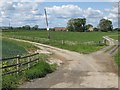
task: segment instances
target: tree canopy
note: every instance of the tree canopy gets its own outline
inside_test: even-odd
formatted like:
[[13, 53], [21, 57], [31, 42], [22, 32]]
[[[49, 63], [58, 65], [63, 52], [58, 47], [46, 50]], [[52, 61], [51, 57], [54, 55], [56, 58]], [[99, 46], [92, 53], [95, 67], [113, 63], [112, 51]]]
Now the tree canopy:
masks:
[[34, 30], [38, 30], [38, 27], [40, 26], [37, 25], [33, 26], [33, 28]]
[[73, 18], [69, 20], [67, 24], [67, 29], [70, 31], [76, 31], [81, 32], [85, 31], [85, 29], [86, 19], [84, 18], [79, 18], [73, 19]]
[[108, 31], [112, 31], [113, 29], [112, 21], [111, 21], [107, 19], [101, 19], [99, 23], [98, 27], [100, 30], [101, 31], [107, 32]]

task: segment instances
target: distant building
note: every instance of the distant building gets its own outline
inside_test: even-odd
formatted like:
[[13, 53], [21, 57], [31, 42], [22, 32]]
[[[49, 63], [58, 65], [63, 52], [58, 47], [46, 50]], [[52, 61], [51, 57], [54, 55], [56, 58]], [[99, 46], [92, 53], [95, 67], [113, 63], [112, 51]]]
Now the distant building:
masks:
[[64, 27], [55, 27], [54, 30], [57, 31], [66, 31], [66, 28]]
[[89, 27], [88, 31], [91, 32], [94, 30], [93, 27]]

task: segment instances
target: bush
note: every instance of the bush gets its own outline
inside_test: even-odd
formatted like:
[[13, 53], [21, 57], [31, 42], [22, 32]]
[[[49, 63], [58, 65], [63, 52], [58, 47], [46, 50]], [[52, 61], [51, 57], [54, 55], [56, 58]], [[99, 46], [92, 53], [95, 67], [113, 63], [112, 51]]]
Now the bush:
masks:
[[18, 82], [19, 78], [17, 75], [9, 75], [7, 76], [3, 76], [2, 79], [2, 90], [12, 90], [17, 87]]
[[[13, 74], [15, 75], [9, 75], [3, 76], [2, 81], [2, 90], [15, 90], [13, 89], [17, 88], [17, 86], [21, 83], [22, 83], [26, 80], [35, 79], [36, 78], [40, 78], [46, 76], [46, 74], [53, 72], [55, 69], [56, 71], [56, 65], [55, 64], [51, 65], [50, 65], [44, 61], [42, 60], [40, 62], [30, 69], [24, 72], [25, 73], [20, 73], [19, 75]], [[47, 57], [43, 55], [42, 54], [42, 59], [43, 59]]]
[[42, 77], [46, 76], [47, 73], [49, 73], [53, 72], [53, 70], [49, 64], [44, 61], [40, 61], [37, 65], [36, 63], [36, 66], [35, 66], [29, 70], [27, 71], [25, 75], [28, 80], [31, 79], [39, 78]]

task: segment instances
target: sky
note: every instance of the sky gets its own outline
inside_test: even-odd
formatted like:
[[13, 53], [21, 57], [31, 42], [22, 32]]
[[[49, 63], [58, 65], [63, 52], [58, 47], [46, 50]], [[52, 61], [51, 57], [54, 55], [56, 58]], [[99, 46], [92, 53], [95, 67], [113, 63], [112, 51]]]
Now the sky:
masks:
[[70, 2], [62, 0], [62, 2], [58, 0], [59, 1], [53, 2], [49, 0], [47, 3], [47, 1], [39, 0], [41, 1], [35, 0], [37, 1], [31, 0], [27, 1], [19, 0], [9, 1], [1, 0], [0, 3], [0, 26], [9, 26], [9, 22], [12, 27], [17, 27], [25, 25], [31, 25], [29, 26], [39, 25], [39, 28], [46, 28], [46, 23], [45, 18], [44, 9], [46, 9], [48, 17], [48, 21], [49, 27], [53, 28], [54, 27], [66, 27], [67, 25], [68, 20], [72, 18], [86, 18], [87, 22], [87, 24], [92, 24], [96, 28], [100, 20], [101, 19], [103, 18], [111, 20], [113, 22], [113, 26], [116, 27], [118, 26], [118, 4], [113, 1], [114, 0], [103, 2], [99, 1], [99, 0], [95, 2], [88, 2], [87, 0], [81, 1], [83, 2], [77, 1], [70, 1]]

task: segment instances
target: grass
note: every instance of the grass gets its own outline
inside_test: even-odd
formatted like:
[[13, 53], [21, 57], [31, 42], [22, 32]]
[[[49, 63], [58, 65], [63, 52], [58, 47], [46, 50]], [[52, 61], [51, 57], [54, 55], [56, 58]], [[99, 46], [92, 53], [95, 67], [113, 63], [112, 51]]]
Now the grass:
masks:
[[[51, 39], [54, 40], [61, 40], [76, 41], [84, 42], [93, 41], [100, 41], [102, 38], [102, 36], [109, 35], [117, 34], [117, 32], [51, 32], [50, 35], [51, 35]], [[22, 32], [18, 31], [20, 32], [4, 32], [3, 35], [4, 37], [4, 35], [9, 36], [24, 36], [22, 37], [27, 36], [34, 38], [34, 37], [41, 38], [47, 38], [48, 32], [46, 31], [20, 31]]]
[[47, 73], [49, 73], [53, 72], [49, 64], [43, 61], [40, 62], [35, 66], [31, 69], [26, 72], [25, 76], [28, 80], [31, 79], [40, 78], [46, 76]]
[[47, 36], [48, 34], [48, 32], [46, 31], [34, 31], [30, 30], [32, 31], [27, 31], [11, 32], [5, 32], [4, 31], [3, 36], [16, 38], [28, 40], [33, 41], [40, 43], [46, 44], [57, 47], [70, 50], [75, 51], [82, 53], [86, 53], [85, 54], [89, 53], [94, 52], [104, 47], [105, 46], [98, 43], [101, 41], [102, 41], [102, 37], [108, 35], [115, 35], [118, 33], [116, 32], [50, 32], [51, 37], [50, 41]]
[[117, 64], [120, 69], [120, 50], [119, 48], [118, 52], [114, 57]]
[[109, 36], [112, 38], [116, 40], [119, 40], [119, 37], [120, 35], [115, 35], [117, 36]]
[[59, 43], [58, 44], [52, 43], [50, 45], [54, 46], [65, 49], [78, 52], [80, 53], [87, 54], [98, 50], [106, 46], [103, 45], [91, 44], [81, 44], [69, 45], [65, 44], [63, 45]]
[[8, 39], [6, 38], [2, 38], [2, 55], [3, 59], [5, 57], [11, 57], [19, 55], [25, 55], [29, 53], [29, 52], [33, 52], [37, 50], [37, 47], [36, 47], [31, 44], [17, 41]]
[[35, 66], [28, 70], [24, 72], [19, 74], [20, 75], [13, 74], [15, 75], [11, 75], [3, 76], [2, 83], [2, 90], [12, 90], [18, 87], [18, 86], [26, 81], [37, 78], [40, 78], [45, 76], [49, 73], [53, 72], [56, 68], [57, 66], [53, 64], [51, 65], [47, 63], [42, 59], [45, 59], [47, 57], [45, 56], [46, 57], [42, 56], [42, 58], [40, 62], [35, 65]]

